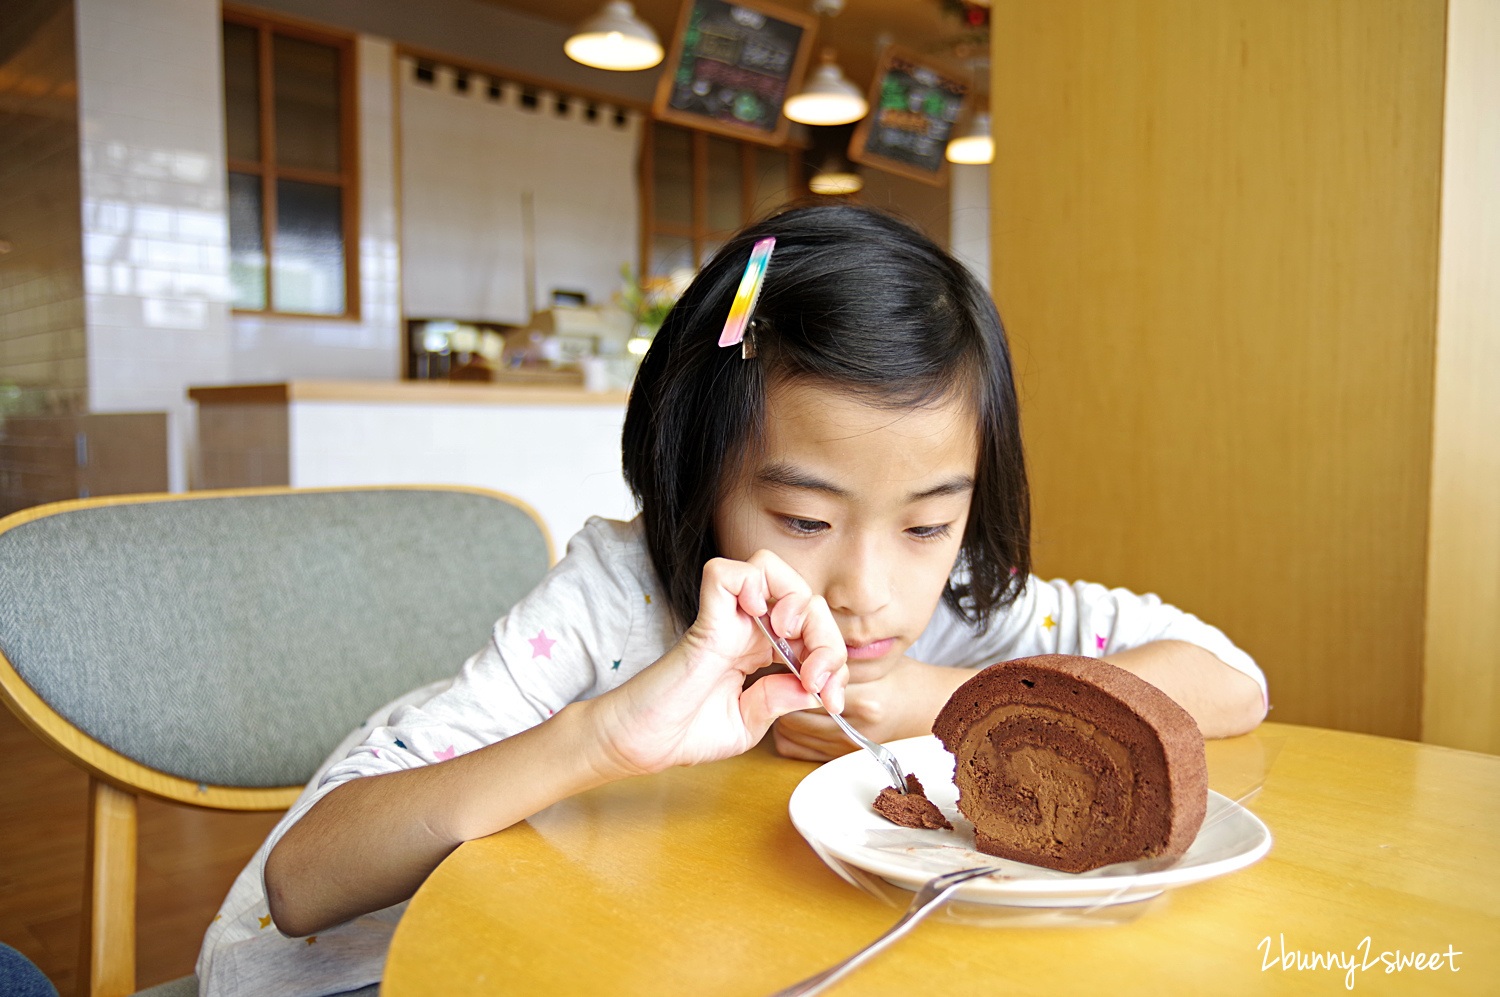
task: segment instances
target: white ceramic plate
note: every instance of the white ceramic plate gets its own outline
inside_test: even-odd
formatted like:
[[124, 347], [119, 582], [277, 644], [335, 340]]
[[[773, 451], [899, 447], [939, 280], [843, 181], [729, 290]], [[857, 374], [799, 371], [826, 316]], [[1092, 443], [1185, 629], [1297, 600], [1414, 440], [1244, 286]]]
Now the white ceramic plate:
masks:
[[1093, 907], [1144, 900], [1169, 888], [1199, 882], [1248, 866], [1267, 854], [1272, 841], [1269, 830], [1255, 815], [1220, 794], [1210, 791], [1204, 826], [1186, 854], [1172, 867], [1143, 872], [1124, 865], [1077, 875], [993, 857], [974, 850], [973, 826], [956, 810], [957, 790], [953, 782], [954, 759], [932, 735], [889, 743], [906, 769], [918, 775], [930, 799], [956, 827], [954, 831], [899, 828], [874, 811], [872, 802], [887, 782], [884, 770], [866, 751], [853, 752], [810, 772], [791, 795], [788, 809], [794, 826], [825, 862], [847, 879], [834, 860], [845, 862], [913, 892], [929, 879], [944, 872], [981, 865], [995, 865], [997, 873], [962, 886], [956, 898], [979, 903], [1029, 907]]

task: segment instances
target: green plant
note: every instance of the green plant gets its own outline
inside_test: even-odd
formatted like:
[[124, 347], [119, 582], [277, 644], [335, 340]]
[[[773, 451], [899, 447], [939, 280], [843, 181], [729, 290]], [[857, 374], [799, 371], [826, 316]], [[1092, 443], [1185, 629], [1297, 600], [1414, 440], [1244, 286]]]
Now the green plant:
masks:
[[637, 332], [648, 338], [653, 337], [675, 304], [678, 294], [669, 280], [658, 278], [639, 279], [630, 265], [626, 262], [621, 270], [625, 288], [616, 294], [616, 300], [633, 319], [637, 327]]

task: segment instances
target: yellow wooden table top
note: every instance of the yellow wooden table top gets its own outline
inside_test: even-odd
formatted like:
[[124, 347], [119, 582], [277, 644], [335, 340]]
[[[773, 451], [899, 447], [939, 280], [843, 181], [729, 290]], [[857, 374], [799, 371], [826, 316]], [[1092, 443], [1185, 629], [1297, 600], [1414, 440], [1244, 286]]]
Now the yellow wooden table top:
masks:
[[[1035, 911], [1002, 926], [979, 926], [941, 914], [830, 990], [835, 995], [1215, 994], [1341, 993], [1394, 994], [1500, 994], [1500, 757], [1345, 732], [1267, 723], [1248, 736], [1208, 744], [1211, 786], [1234, 797], [1264, 776], [1264, 790], [1249, 803], [1276, 838], [1269, 856], [1253, 867], [1083, 921], [1064, 917], [1061, 926], [1037, 926]], [[815, 766], [779, 758], [763, 745], [737, 759], [614, 784], [560, 803], [530, 821], [458, 849], [420, 888], [394, 936], [382, 989], [384, 997], [491, 995], [767, 995], [851, 953], [893, 924], [899, 912], [844, 882], [818, 860], [791, 825], [785, 805], [795, 785]], [[1356, 968], [1297, 968], [1297, 954], [1344, 955]], [[1407, 960], [1415, 953], [1447, 953], [1437, 969], [1419, 970]]]

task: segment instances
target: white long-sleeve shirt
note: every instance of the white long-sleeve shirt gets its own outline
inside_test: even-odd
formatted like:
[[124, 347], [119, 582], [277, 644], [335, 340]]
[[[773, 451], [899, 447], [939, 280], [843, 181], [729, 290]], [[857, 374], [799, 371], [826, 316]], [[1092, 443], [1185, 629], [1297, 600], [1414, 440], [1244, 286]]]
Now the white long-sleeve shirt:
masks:
[[[593, 518], [568, 544], [567, 554], [537, 587], [495, 625], [490, 642], [463, 665], [458, 677], [418, 689], [381, 708], [338, 746], [239, 876], [206, 935], [196, 968], [203, 997], [317, 997], [355, 989], [379, 981], [389, 940], [406, 903], [365, 915], [310, 938], [285, 938], [271, 922], [263, 879], [266, 858], [284, 833], [330, 790], [353, 779], [433, 764], [502, 740], [540, 723], [571, 702], [591, 698], [615, 688], [660, 658], [679, 637], [649, 559], [638, 520], [626, 523]], [[1176, 639], [1199, 645], [1266, 686], [1260, 669], [1220, 631], [1155, 597], [1088, 583], [1045, 582], [1032, 577], [1020, 596], [978, 635], [943, 602], [908, 655], [931, 664], [967, 668], [1048, 652], [1097, 657], [1157, 640]]]

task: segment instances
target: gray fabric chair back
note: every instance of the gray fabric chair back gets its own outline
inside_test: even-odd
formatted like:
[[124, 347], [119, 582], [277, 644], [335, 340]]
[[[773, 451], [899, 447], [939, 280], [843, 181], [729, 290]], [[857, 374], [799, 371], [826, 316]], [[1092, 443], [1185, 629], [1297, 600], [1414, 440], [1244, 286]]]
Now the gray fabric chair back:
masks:
[[483, 646], [495, 621], [538, 582], [549, 568], [546, 535], [526, 512], [496, 496], [446, 490], [385, 489], [230, 496], [99, 506], [49, 515], [0, 533], [0, 652], [54, 710], [97, 741], [151, 768], [212, 786], [270, 787], [304, 784], [331, 749], [378, 706], [416, 687], [456, 673], [465, 659]]

